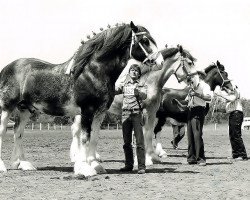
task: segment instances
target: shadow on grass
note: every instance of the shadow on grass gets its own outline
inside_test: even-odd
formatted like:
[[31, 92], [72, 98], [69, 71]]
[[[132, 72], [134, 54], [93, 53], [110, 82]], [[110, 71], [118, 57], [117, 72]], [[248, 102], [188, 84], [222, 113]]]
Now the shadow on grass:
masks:
[[206, 159], [227, 159], [227, 157], [221, 157], [217, 156], [219, 157], [206, 157]]
[[[153, 169], [146, 169], [146, 174], [151, 174], [149, 173], [155, 174], [160, 173], [158, 174], [167, 173], [177, 173], [184, 174], [182, 173], [187, 174], [196, 174], [201, 172], [191, 171], [179, 171], [175, 169], [177, 168], [155, 168]], [[109, 174], [137, 174], [137, 169], [134, 170], [130, 172], [122, 172], [118, 169], [106, 169], [108, 175]]]
[[37, 168], [37, 171], [52, 171], [67, 172], [73, 172], [73, 170], [74, 172], [73, 167], [61, 167], [51, 166], [47, 166], [45, 167], [41, 167]]
[[180, 155], [175, 154], [171, 155], [167, 155], [167, 157], [182, 157], [186, 158], [188, 156], [184, 155]]
[[214, 163], [208, 163], [205, 165], [231, 165], [233, 163], [231, 162], [218, 162]]
[[105, 162], [109, 163], [114, 162], [124, 163], [124, 160], [105, 160], [101, 161], [104, 162], [105, 164]]
[[176, 149], [172, 148], [168, 147], [170, 148], [162, 148], [165, 150], [180, 151], [187, 151], [189, 149], [183, 148], [178, 148]]

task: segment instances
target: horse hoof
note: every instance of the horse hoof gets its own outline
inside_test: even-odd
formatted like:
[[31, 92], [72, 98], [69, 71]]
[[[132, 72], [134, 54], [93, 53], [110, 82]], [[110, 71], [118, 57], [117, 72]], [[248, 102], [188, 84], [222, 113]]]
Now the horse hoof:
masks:
[[18, 167], [18, 169], [24, 170], [25, 171], [32, 171], [37, 169], [29, 162], [27, 161], [20, 161], [20, 163]]
[[167, 157], [167, 153], [165, 151], [161, 151], [163, 152], [160, 152], [159, 157], [162, 158], [166, 158]]
[[95, 169], [91, 167], [88, 163], [84, 162], [75, 162], [74, 167], [74, 174], [77, 175], [85, 175], [83, 176], [88, 177], [92, 176], [97, 175], [97, 173]]
[[102, 174], [107, 173], [105, 169], [96, 161], [93, 161], [91, 164], [91, 168], [92, 166], [93, 170], [94, 168], [97, 173], [98, 174]]

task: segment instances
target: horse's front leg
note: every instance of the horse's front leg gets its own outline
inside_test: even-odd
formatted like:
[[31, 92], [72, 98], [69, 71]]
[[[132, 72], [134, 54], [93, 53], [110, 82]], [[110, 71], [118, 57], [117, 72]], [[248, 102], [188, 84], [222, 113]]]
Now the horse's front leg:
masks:
[[145, 147], [146, 153], [146, 166], [151, 165], [155, 162], [160, 162], [160, 160], [158, 156], [156, 154], [154, 150], [153, 143], [153, 130], [155, 125], [155, 121], [156, 119], [155, 114], [149, 113], [148, 113], [144, 116], [146, 116], [145, 124], [143, 128], [144, 130]]
[[92, 176], [97, 174], [95, 170], [91, 167], [87, 161], [87, 151], [89, 142], [87, 137], [87, 133], [84, 133], [82, 129], [81, 122], [82, 118], [81, 115], [76, 115], [74, 121], [74, 122], [71, 127], [72, 135], [72, 141], [71, 145], [70, 152], [71, 161], [75, 163], [74, 166], [74, 173], [77, 175]]
[[6, 172], [7, 170], [7, 168], [6, 168], [4, 163], [2, 159], [2, 149], [3, 137], [6, 133], [7, 126], [10, 115], [10, 112], [8, 111], [2, 110], [1, 117], [0, 132], [0, 172]]
[[163, 148], [161, 142], [161, 131], [156, 134], [155, 135], [156, 138], [155, 139], [156, 145], [155, 152], [158, 156], [163, 158], [167, 157], [167, 153], [166, 152]]
[[14, 147], [12, 155], [12, 167], [13, 169], [30, 170], [36, 170], [36, 168], [29, 162], [25, 160], [24, 152], [22, 144], [23, 140], [23, 135], [26, 123], [27, 123], [31, 114], [30, 113], [28, 110], [23, 110], [25, 111], [21, 111], [17, 121], [15, 125], [14, 132]]
[[104, 118], [105, 114], [106, 113], [101, 113], [101, 114], [94, 116], [93, 121], [91, 127], [91, 132], [90, 136], [89, 147], [87, 156], [87, 160], [90, 164], [99, 174], [102, 173], [106, 173], [106, 171], [100, 164], [97, 160], [96, 156], [97, 154], [97, 141], [98, 141], [101, 124]]

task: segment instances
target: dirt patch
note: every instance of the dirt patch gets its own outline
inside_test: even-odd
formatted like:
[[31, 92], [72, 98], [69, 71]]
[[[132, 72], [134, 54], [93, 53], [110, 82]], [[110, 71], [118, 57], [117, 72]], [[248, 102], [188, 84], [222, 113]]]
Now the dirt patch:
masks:
[[[136, 169], [131, 173], [123, 173], [119, 172], [119, 168], [123, 166], [122, 135], [121, 131], [101, 131], [98, 147], [98, 151], [101, 155], [104, 161], [102, 164], [108, 173], [88, 178], [81, 176], [74, 176], [73, 171], [73, 165], [70, 161], [69, 156], [69, 152], [71, 140], [71, 135], [69, 131], [26, 131], [24, 143], [24, 147], [27, 159], [31, 161], [39, 169], [36, 171], [28, 171], [10, 170], [6, 173], [0, 173], [0, 199], [26, 199], [66, 199], [131, 199], [221, 199], [248, 199], [250, 195], [250, 161], [232, 162], [226, 158], [231, 155], [231, 148], [229, 142], [227, 126], [217, 126], [216, 132], [212, 126], [205, 126], [204, 136], [205, 148], [207, 159], [207, 166], [203, 167], [195, 165], [185, 165], [187, 150], [187, 142], [186, 136], [179, 145], [180, 149], [176, 150], [172, 149], [170, 143], [172, 136], [172, 131], [170, 127], [166, 127], [162, 134], [162, 140], [163, 146], [168, 154], [167, 158], [162, 159], [162, 163], [156, 164], [147, 168], [147, 173], [142, 175], [137, 174]], [[10, 159], [13, 146], [12, 132], [10, 131], [4, 139], [3, 154], [3, 159], [9, 169], [10, 167]], [[243, 139], [249, 155], [250, 153], [250, 131], [246, 130], [243, 133]]]

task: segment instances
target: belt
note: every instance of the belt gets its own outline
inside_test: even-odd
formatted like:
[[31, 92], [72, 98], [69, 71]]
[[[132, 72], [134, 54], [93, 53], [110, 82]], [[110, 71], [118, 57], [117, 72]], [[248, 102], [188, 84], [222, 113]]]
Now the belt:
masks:
[[123, 109], [123, 111], [133, 112], [137, 112], [141, 110], [138, 108], [133, 108], [131, 109]]
[[244, 112], [237, 110], [235, 110], [230, 113], [242, 113]]

